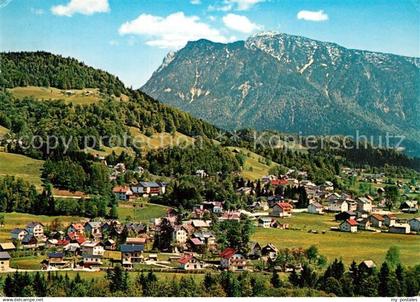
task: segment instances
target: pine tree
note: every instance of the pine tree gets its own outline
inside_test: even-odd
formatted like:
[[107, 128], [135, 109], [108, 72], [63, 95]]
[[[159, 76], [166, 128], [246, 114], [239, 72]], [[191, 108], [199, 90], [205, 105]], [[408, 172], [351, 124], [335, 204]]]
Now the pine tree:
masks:
[[397, 283], [398, 281], [398, 296], [401, 297], [406, 295], [406, 289], [405, 274], [404, 269], [401, 264], [398, 264], [395, 272]]
[[273, 287], [276, 288], [280, 288], [282, 285], [282, 283], [278, 273], [274, 270], [273, 269], [273, 273], [270, 281]]
[[387, 262], [384, 262], [381, 267], [379, 275], [378, 293], [380, 297], [388, 297], [389, 295], [388, 287], [390, 278], [390, 271]]

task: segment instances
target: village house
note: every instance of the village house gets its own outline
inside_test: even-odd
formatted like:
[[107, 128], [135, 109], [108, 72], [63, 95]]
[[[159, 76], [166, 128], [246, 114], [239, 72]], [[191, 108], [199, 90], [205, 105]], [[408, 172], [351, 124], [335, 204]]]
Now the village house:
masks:
[[344, 212], [349, 211], [349, 206], [347, 201], [343, 199], [333, 199], [328, 202], [328, 211], [335, 212]]
[[81, 245], [82, 244], [86, 241], [86, 239], [83, 234], [81, 234], [77, 232], [71, 232], [67, 234], [67, 239], [68, 237], [69, 242], [73, 243], [77, 243]]
[[220, 221], [231, 220], [236, 221], [240, 221], [241, 213], [238, 211], [225, 211], [219, 218]]
[[0, 243], [0, 251], [11, 252], [15, 250], [16, 250], [16, 246], [12, 243], [14, 242], [3, 242], [5, 243]]
[[363, 230], [370, 230], [372, 225], [371, 221], [367, 218], [359, 218], [357, 221], [358, 225], [358, 229]]
[[204, 171], [206, 170], [198, 169], [200, 170], [196, 170], [195, 175], [201, 178], [203, 178], [208, 177], [208, 174]]
[[277, 248], [274, 244], [270, 243], [263, 247], [262, 246], [261, 252], [262, 256], [267, 256], [269, 259], [274, 260], [277, 258], [278, 252], [279, 252]]
[[357, 211], [359, 212], [363, 212], [370, 213], [372, 210], [372, 201], [369, 199], [365, 197], [360, 197], [356, 199], [357, 205]]
[[145, 237], [127, 237], [126, 240], [125, 244], [132, 245], [145, 245], [147, 241], [147, 238]]
[[265, 216], [258, 218], [258, 226], [265, 228], [270, 228], [272, 220], [272, 218], [270, 217], [263, 217]]
[[410, 230], [415, 232], [419, 232], [420, 230], [420, 217], [416, 217], [418, 218], [413, 218], [409, 220], [408, 219], [408, 223], [410, 226]]
[[140, 182], [140, 183], [134, 186], [132, 186], [132, 192], [136, 195], [145, 197], [154, 196], [165, 194], [166, 190], [166, 183], [158, 182]]
[[115, 240], [111, 239], [108, 239], [103, 242], [104, 248], [106, 250], [116, 250], [116, 244]]
[[69, 263], [66, 261], [64, 261], [64, 253], [58, 252], [51, 252], [53, 253], [48, 253], [48, 266], [52, 267], [61, 268], [65, 267]]
[[11, 234], [11, 238], [18, 241], [22, 241], [28, 233], [25, 229], [15, 228], [10, 232]]
[[418, 207], [417, 200], [408, 201], [408, 200], [401, 203], [400, 208], [403, 211], [401, 212], [410, 213], [417, 213], [418, 209]]
[[121, 260], [123, 267], [127, 268], [131, 268], [133, 267], [133, 263], [138, 263], [143, 262], [144, 259], [143, 254], [144, 249], [144, 245], [132, 245], [124, 244], [120, 246], [121, 256]]
[[191, 253], [187, 253], [183, 255], [178, 261], [180, 265], [180, 269], [187, 270], [200, 270], [204, 268], [204, 262], [201, 261]]
[[101, 222], [90, 221], [90, 222], [85, 223], [84, 228], [85, 233], [95, 238], [99, 238], [102, 237], [101, 226]]
[[410, 234], [410, 225], [408, 224], [395, 224], [389, 227], [389, 233]]
[[227, 269], [233, 271], [240, 271], [245, 269], [247, 264], [247, 261], [245, 257], [241, 254], [237, 253], [235, 249], [233, 248], [226, 248], [220, 255], [221, 259], [220, 264], [222, 269]]
[[210, 248], [210, 249], [216, 246], [216, 238], [213, 234], [212, 232], [208, 231], [199, 231], [201, 232], [197, 232], [193, 233], [193, 237], [196, 238], [197, 238]]
[[36, 237], [31, 234], [27, 234], [22, 240], [21, 242], [23, 247], [26, 248], [37, 248], [41, 246], [45, 246], [45, 242], [43, 242]]
[[371, 223], [372, 226], [375, 227], [380, 228], [382, 227], [384, 222], [384, 218], [379, 214], [371, 214], [368, 218]]
[[84, 234], [84, 228], [83, 224], [79, 223], [72, 223], [67, 230], [68, 235], [69, 233]]
[[87, 254], [83, 254], [82, 256], [83, 266], [86, 268], [95, 268], [100, 266], [103, 264], [102, 261], [103, 256], [101, 255], [95, 255]]
[[275, 187], [278, 186], [287, 186], [288, 184], [288, 180], [286, 179], [274, 179], [270, 181], [270, 184]]
[[252, 193], [253, 189], [254, 188], [248, 187], [241, 187], [237, 189], [236, 192], [240, 194], [246, 195], [250, 195]]
[[272, 216], [281, 217], [290, 217], [292, 212], [293, 207], [290, 203], [284, 202], [279, 202], [275, 204], [274, 203], [271, 214]]
[[386, 214], [384, 215], [383, 216], [384, 220], [383, 223], [385, 226], [390, 227], [390, 226], [395, 224], [396, 222], [397, 217], [393, 214]]
[[33, 234], [36, 238], [40, 238], [44, 237], [44, 225], [38, 222], [32, 222], [28, 224], [27, 223], [26, 229], [29, 234]]
[[248, 256], [252, 259], [259, 259], [262, 255], [262, 249], [261, 245], [257, 242], [250, 242], [249, 245], [249, 252]]
[[256, 211], [267, 211], [269, 210], [269, 206], [267, 201], [263, 200], [259, 200], [259, 201], [254, 202], [251, 206], [252, 209]]
[[201, 203], [201, 205], [203, 210], [208, 210], [216, 214], [222, 214], [223, 212], [223, 202], [219, 201], [205, 201]]
[[185, 244], [188, 238], [188, 234], [184, 227], [182, 226], [175, 226], [173, 231], [172, 233], [172, 237], [174, 241], [178, 244]]
[[83, 254], [94, 255], [103, 255], [105, 251], [102, 243], [98, 241], [97, 242], [89, 241], [85, 241], [85, 242], [81, 244], [81, 249]]
[[8, 252], [3, 251], [1, 252], [0, 253], [0, 271], [6, 271], [10, 270], [10, 261], [11, 257]]
[[358, 268], [363, 271], [371, 271], [375, 269], [376, 267], [376, 265], [374, 261], [370, 260], [364, 260], [359, 264]]
[[356, 220], [352, 219], [348, 219], [344, 221], [339, 225], [339, 229], [344, 232], [357, 232], [357, 228], [358, 224]]
[[315, 214], [323, 214], [323, 206], [319, 203], [315, 201], [315, 202], [310, 203], [308, 206], [308, 213]]
[[122, 201], [126, 201], [130, 200], [133, 196], [133, 191], [127, 186], [117, 186], [113, 188], [113, 192], [117, 200]]
[[349, 219], [355, 219], [357, 215], [354, 212], [350, 211], [344, 211], [346, 212], [341, 212], [335, 215], [335, 220], [338, 221], [343, 221]]

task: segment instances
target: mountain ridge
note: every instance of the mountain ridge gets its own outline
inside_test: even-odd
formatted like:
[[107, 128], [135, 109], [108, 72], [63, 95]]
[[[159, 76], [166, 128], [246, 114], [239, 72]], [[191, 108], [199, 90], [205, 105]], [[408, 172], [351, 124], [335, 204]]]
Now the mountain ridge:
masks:
[[394, 135], [403, 135], [407, 137], [405, 144], [409, 151], [419, 155], [420, 149], [420, 122], [416, 119], [420, 111], [419, 87], [414, 80], [419, 78], [420, 59], [416, 58], [362, 50], [352, 50], [331, 42], [323, 42], [303, 37], [284, 34], [257, 34], [243, 41], [224, 44], [203, 40], [188, 42], [186, 46], [174, 54], [153, 74], [151, 78], [141, 89], [157, 99], [191, 113], [195, 116], [210, 121], [220, 127], [229, 129], [254, 128], [261, 130], [271, 129], [286, 132], [321, 135], [343, 134], [347, 135], [357, 129], [364, 135], [373, 136], [384, 135], [388, 132]]

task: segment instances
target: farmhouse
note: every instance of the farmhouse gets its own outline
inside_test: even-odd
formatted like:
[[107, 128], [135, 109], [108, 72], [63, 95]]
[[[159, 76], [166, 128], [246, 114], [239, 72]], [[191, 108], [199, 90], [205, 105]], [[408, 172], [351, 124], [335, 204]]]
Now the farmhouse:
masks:
[[404, 212], [409, 213], [417, 213], [418, 209], [418, 205], [417, 200], [414, 200], [410, 201], [405, 201], [400, 205], [400, 209]]
[[347, 219], [347, 220], [342, 222], [339, 226], [340, 230], [344, 232], [357, 232], [357, 228], [358, 224], [356, 220], [352, 219]]
[[6, 271], [10, 270], [10, 261], [11, 257], [8, 252], [3, 252], [5, 251], [1, 252], [0, 253], [0, 271]]
[[250, 243], [249, 244], [249, 252], [248, 256], [253, 259], [258, 259], [260, 258], [262, 254], [262, 250], [261, 245], [257, 242], [252, 242]]
[[372, 210], [372, 204], [371, 200], [365, 197], [360, 197], [356, 199], [357, 205], [357, 211], [360, 212], [365, 212], [370, 213]]
[[84, 228], [83, 224], [79, 223], [72, 223], [67, 230], [68, 235], [70, 233], [84, 234]]
[[278, 254], [278, 250], [274, 244], [270, 243], [263, 247], [262, 246], [261, 252], [262, 256], [268, 256], [271, 260], [275, 260]]
[[408, 223], [410, 226], [411, 231], [418, 232], [420, 231], [420, 217], [416, 217], [418, 218], [413, 218], [409, 220], [408, 219]]
[[130, 197], [131, 199], [133, 195], [133, 191], [127, 186], [117, 186], [113, 188], [113, 192], [117, 200], [124, 201], [130, 200]]
[[84, 226], [84, 231], [88, 234], [94, 237], [96, 237], [98, 238], [102, 236], [101, 227], [101, 223], [99, 222], [90, 221], [92, 222], [87, 222]]
[[370, 260], [365, 260], [361, 262], [358, 267], [360, 267], [358, 268], [364, 271], [367, 271], [372, 270], [376, 268], [376, 265], [374, 261]]
[[368, 219], [373, 227], [381, 228], [384, 222], [384, 218], [379, 214], [373, 214], [369, 216]]
[[172, 235], [174, 241], [179, 244], [185, 244], [188, 238], [188, 234], [184, 227], [182, 226], [175, 226]]
[[271, 214], [272, 216], [281, 217], [290, 217], [292, 212], [293, 206], [290, 204], [286, 202], [279, 202], [275, 204], [274, 203]]
[[158, 182], [160, 183], [154, 182], [140, 182], [140, 183], [134, 186], [132, 186], [132, 192], [136, 195], [142, 196], [144, 197], [162, 195], [160, 194], [165, 194], [166, 190], [166, 183]]
[[245, 258], [242, 254], [237, 253], [235, 249], [233, 248], [226, 248], [220, 255], [221, 259], [220, 264], [222, 269], [227, 269], [233, 271], [244, 270], [246, 267], [247, 262]]
[[320, 203], [316, 202], [312, 202], [312, 203], [308, 205], [308, 213], [317, 214], [323, 214], [323, 207]]
[[88, 268], [92, 268], [101, 266], [102, 264], [102, 255], [98, 255], [84, 254], [83, 256], [82, 254], [83, 262], [83, 266]]
[[389, 227], [389, 232], [391, 233], [395, 233], [406, 234], [410, 233], [410, 225], [408, 224], [395, 224]]
[[102, 243], [100, 242], [85, 241], [85, 242], [81, 244], [82, 253], [90, 255], [103, 255], [104, 253], [104, 248]]
[[124, 244], [120, 246], [121, 254], [121, 261], [123, 266], [127, 268], [132, 268], [133, 263], [138, 263], [143, 262], [144, 259], [143, 254], [144, 249], [144, 245], [130, 245]]
[[258, 220], [258, 225], [261, 227], [266, 228], [270, 228], [272, 220], [272, 218], [268, 217], [260, 217]]
[[386, 214], [384, 215], [383, 216], [384, 219], [383, 224], [388, 227], [396, 223], [396, 216], [393, 214]]
[[48, 265], [52, 267], [62, 268], [63, 267], [67, 265], [67, 263], [68, 262], [64, 261], [64, 253], [54, 252], [50, 253], [48, 253]]
[[22, 241], [28, 233], [25, 229], [16, 228], [11, 231], [11, 238], [20, 241]]
[[328, 210], [332, 212], [344, 212], [349, 210], [349, 206], [347, 201], [342, 199], [335, 199], [328, 202]]
[[42, 224], [38, 222], [32, 222], [28, 224], [27, 223], [26, 229], [29, 234], [33, 234], [36, 238], [40, 238], [44, 236], [44, 228], [43, 224]]
[[191, 253], [186, 253], [178, 260], [181, 269], [186, 270], [200, 270], [204, 268], [204, 262], [201, 261], [197, 258]]

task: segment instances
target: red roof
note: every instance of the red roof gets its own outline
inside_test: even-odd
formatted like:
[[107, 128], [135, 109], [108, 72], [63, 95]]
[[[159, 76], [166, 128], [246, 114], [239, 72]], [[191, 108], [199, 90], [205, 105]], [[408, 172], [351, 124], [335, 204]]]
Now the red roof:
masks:
[[191, 238], [190, 241], [195, 245], [201, 245], [203, 244], [199, 238]]
[[178, 262], [181, 264], [185, 264], [189, 262], [193, 257], [193, 255], [191, 254], [184, 254], [184, 256], [179, 259]]
[[226, 248], [220, 255], [220, 257], [227, 259], [232, 257], [236, 252], [237, 251], [233, 248]]
[[352, 226], [357, 226], [358, 224], [356, 220], [352, 219], [347, 219], [346, 222]]
[[58, 246], [65, 246], [71, 242], [69, 241], [64, 239], [62, 240], [58, 240], [57, 243]]
[[274, 185], [286, 185], [288, 184], [288, 180], [286, 179], [278, 179], [274, 180], [271, 180], [271, 184]]
[[79, 235], [79, 236], [76, 241], [80, 244], [84, 243], [86, 240], [84, 236], [83, 235]]
[[117, 186], [113, 188], [113, 193], [126, 193], [131, 189], [127, 186]]
[[292, 205], [286, 202], [280, 202], [276, 203], [276, 205], [283, 209], [292, 209], [293, 207]]

